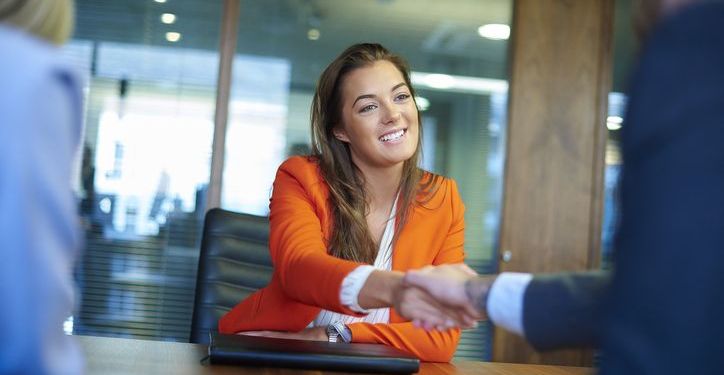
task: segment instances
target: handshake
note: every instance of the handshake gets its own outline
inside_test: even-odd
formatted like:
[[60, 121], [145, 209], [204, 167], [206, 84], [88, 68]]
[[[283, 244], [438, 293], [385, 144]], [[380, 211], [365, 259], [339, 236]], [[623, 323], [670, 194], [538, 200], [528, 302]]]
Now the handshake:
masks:
[[395, 290], [392, 297], [393, 306], [398, 314], [412, 321], [416, 326], [429, 330], [433, 329], [444, 330], [455, 327], [468, 328], [475, 326], [477, 320], [483, 319], [486, 314], [486, 304], [488, 293], [495, 279], [496, 275], [488, 275], [480, 276], [466, 265], [461, 263], [436, 266], [430, 266], [420, 269], [408, 271], [404, 276], [401, 283]]

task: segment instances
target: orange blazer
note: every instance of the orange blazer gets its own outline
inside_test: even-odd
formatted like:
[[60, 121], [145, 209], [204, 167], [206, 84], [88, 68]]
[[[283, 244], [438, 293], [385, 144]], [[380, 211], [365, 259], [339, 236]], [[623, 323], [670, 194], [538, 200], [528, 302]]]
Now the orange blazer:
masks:
[[[308, 326], [320, 312], [321, 308], [350, 315], [360, 315], [340, 303], [340, 289], [344, 278], [360, 264], [332, 256], [327, 253], [326, 239], [330, 238], [333, 223], [328, 202], [328, 188], [314, 159], [296, 156], [287, 160], [278, 169], [274, 183], [270, 207], [270, 251], [274, 267], [274, 272], [270, 283], [238, 304], [219, 320], [220, 333], [235, 333], [252, 330], [300, 331]], [[402, 271], [446, 263], [461, 263], [464, 259], [464, 207], [453, 180], [444, 179], [439, 189], [427, 203], [415, 206], [393, 249], [392, 269]], [[411, 353], [424, 361], [447, 362], [453, 357], [461, 332], [456, 329], [445, 331], [427, 331], [415, 327], [390, 309], [390, 324], [355, 323], [349, 324], [354, 342], [385, 344]]]

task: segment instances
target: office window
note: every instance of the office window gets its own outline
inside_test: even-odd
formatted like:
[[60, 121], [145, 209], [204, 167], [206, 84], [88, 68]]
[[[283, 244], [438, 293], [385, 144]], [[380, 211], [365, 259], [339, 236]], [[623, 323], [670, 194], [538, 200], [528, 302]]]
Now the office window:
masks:
[[209, 178], [217, 72], [221, 1], [170, 0], [164, 3], [136, 0], [113, 2], [94, 0], [77, 0], [77, 24], [75, 34], [64, 52], [86, 76], [85, 98], [86, 103], [81, 175], [77, 184], [81, 216], [85, 232], [85, 247], [76, 272], [80, 293], [79, 309], [66, 329], [81, 334], [186, 341], [188, 338], [206, 188]]
[[616, 0], [614, 8], [614, 34], [613, 47], [614, 54], [612, 92], [608, 96], [608, 115], [607, 119], [608, 137], [606, 148], [604, 180], [604, 205], [602, 225], [601, 264], [603, 268], [610, 268], [614, 248], [617, 225], [619, 217], [619, 201], [618, 192], [619, 178], [622, 166], [622, 161], [620, 145], [622, 127], [625, 126], [625, 116], [627, 97], [628, 83], [632, 68], [635, 63], [636, 49], [636, 42], [632, 25], [632, 3], [624, 0]]

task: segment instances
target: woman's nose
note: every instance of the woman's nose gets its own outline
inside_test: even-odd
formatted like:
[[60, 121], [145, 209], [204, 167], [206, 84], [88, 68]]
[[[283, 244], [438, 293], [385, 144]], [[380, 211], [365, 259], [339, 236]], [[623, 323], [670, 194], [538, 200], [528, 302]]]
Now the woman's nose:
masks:
[[386, 116], [384, 119], [384, 123], [387, 124], [395, 124], [400, 120], [401, 116], [401, 112], [392, 108], [391, 108], [386, 111]]

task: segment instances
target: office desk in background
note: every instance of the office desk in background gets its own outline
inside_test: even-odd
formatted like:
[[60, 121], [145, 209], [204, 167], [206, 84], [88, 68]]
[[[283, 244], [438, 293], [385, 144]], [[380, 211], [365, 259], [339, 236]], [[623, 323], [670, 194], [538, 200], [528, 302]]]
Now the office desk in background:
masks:
[[[176, 375], [193, 374], [262, 374], [279, 375], [304, 374], [341, 374], [337, 372], [325, 372], [287, 369], [208, 365], [201, 365], [199, 360], [207, 355], [206, 345], [183, 343], [82, 336], [76, 336], [84, 350], [87, 362], [87, 374], [172, 374]], [[436, 374], [465, 375], [470, 374], [489, 375], [591, 375], [595, 372], [591, 368], [492, 363], [465, 361], [459, 361], [451, 364], [431, 363], [422, 363], [419, 374]]]

